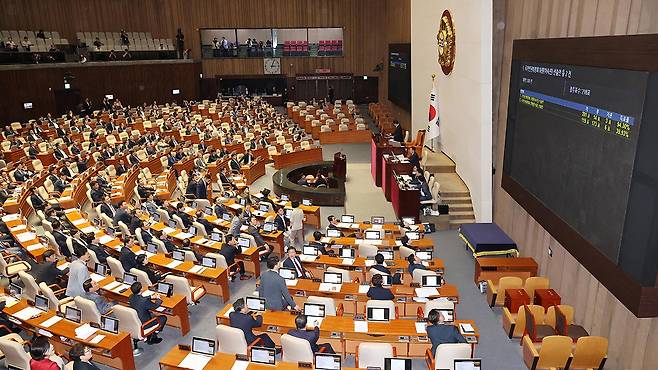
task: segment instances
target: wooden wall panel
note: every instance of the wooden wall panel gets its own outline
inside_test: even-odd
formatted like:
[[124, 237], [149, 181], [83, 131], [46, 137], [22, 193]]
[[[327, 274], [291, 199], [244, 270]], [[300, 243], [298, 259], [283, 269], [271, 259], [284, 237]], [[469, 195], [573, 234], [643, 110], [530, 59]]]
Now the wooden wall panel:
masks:
[[[495, 164], [497, 169], [494, 181], [494, 221], [513, 237], [520, 247], [522, 255], [535, 257], [540, 266], [540, 273], [551, 278], [551, 285], [562, 295], [564, 303], [574, 305], [576, 309], [576, 321], [581, 323], [594, 335], [602, 335], [609, 338], [609, 358], [605, 368], [614, 369], [658, 369], [658, 318], [648, 319], [638, 319], [627, 309], [517, 203], [500, 187], [506, 120], [512, 46], [513, 39], [647, 33], [658, 33], [658, 1], [654, 0], [531, 0], [493, 0], [505, 2], [505, 30], [502, 55], [494, 56], [494, 71], [500, 64], [501, 70], [498, 84], [500, 100], [496, 107], [498, 116], [494, 130], [497, 134]], [[549, 257], [547, 253], [549, 246], [553, 252], [553, 257]]]
[[[177, 62], [175, 63], [148, 63], [106, 64], [101, 66], [85, 65], [77, 65], [62, 67], [32, 68], [4, 71], [0, 71], [2, 86], [0, 90], [0, 114], [2, 125], [14, 121], [24, 121], [56, 111], [54, 91], [63, 88], [65, 73], [70, 73], [76, 78], [71, 82], [72, 88], [79, 89], [83, 98], [88, 97], [98, 105], [106, 94], [113, 94], [125, 104], [135, 105], [153, 101], [164, 102], [187, 99], [196, 99], [199, 95], [199, 75], [201, 67], [199, 62]], [[22, 102], [33, 102], [33, 109], [28, 111], [23, 110]], [[171, 95], [172, 89], [180, 89], [182, 94], [175, 96]]]
[[[147, 0], [60, 0], [54, 1], [32, 0], [0, 0], [0, 8], [3, 14], [0, 18], [0, 29], [42, 29], [59, 31], [63, 37], [74, 40], [76, 31], [118, 31], [122, 29], [130, 31], [151, 32], [154, 38], [174, 38], [177, 28], [181, 28], [185, 36], [185, 46], [192, 49], [193, 58], [200, 58], [200, 28], [344, 27], [344, 56], [336, 58], [283, 58], [284, 72], [290, 74], [311, 72], [316, 68], [329, 68], [335, 73], [373, 74], [372, 70], [385, 52], [386, 23], [385, 18], [386, 8], [380, 0]], [[203, 61], [203, 72], [208, 76], [223, 74], [263, 74], [262, 60], [237, 59]], [[408, 32], [407, 43], [411, 39]], [[410, 26], [407, 18], [406, 27]]]

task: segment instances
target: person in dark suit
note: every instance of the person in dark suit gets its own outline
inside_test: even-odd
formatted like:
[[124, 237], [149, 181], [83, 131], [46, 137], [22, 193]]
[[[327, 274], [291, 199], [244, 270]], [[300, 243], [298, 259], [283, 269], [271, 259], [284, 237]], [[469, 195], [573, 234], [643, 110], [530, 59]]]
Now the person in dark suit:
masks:
[[241, 280], [246, 280], [251, 278], [245, 274], [245, 269], [243, 261], [238, 261], [236, 266], [233, 266], [235, 262], [235, 257], [241, 253], [240, 249], [237, 245], [237, 240], [232, 234], [227, 234], [225, 237], [225, 241], [222, 246], [219, 252], [225, 259], [228, 266], [232, 266], [231, 271], [239, 271]]
[[326, 229], [329, 230], [331, 229], [340, 230], [340, 228], [338, 226], [339, 223], [337, 218], [333, 215], [331, 215], [327, 218], [329, 223]]
[[313, 236], [313, 240], [309, 242], [309, 245], [314, 247], [318, 249], [318, 250], [321, 254], [326, 255], [334, 256], [335, 252], [330, 248], [327, 247], [331, 245], [333, 245], [333, 240], [331, 243], [327, 244], [322, 242], [321, 240], [324, 235], [319, 231], [314, 231]]
[[432, 309], [428, 314], [428, 320], [430, 324], [426, 327], [427, 334], [432, 344], [432, 354], [436, 354], [436, 349], [440, 344], [449, 343], [466, 343], [466, 341], [459, 331], [456, 325], [444, 324], [444, 318], [440, 311], [436, 309]]
[[309, 272], [304, 268], [301, 260], [296, 254], [296, 250], [293, 246], [289, 246], [287, 250], [287, 256], [282, 262], [283, 267], [289, 268], [294, 270], [297, 278], [306, 278], [310, 277]]
[[122, 247], [120, 251], [119, 261], [121, 262], [122, 266], [126, 272], [130, 272], [131, 268], [136, 268], [138, 267], [136, 254], [130, 249], [134, 244], [134, 239], [128, 239]]
[[275, 344], [269, 336], [264, 333], [257, 336], [253, 333], [253, 329], [261, 326], [263, 321], [262, 314], [256, 314], [255, 317], [250, 315], [246, 306], [244, 298], [238, 298], [233, 304], [234, 312], [229, 313], [230, 326], [242, 330], [244, 334], [246, 342], [249, 344], [253, 343], [256, 339], [260, 339], [261, 342], [256, 345], [270, 348], [274, 348]]
[[136, 257], [137, 266], [136, 268], [146, 273], [151, 283], [155, 284], [160, 281], [161, 281], [163, 277], [148, 266], [148, 262], [146, 254], [141, 254]]
[[384, 256], [380, 253], [375, 254], [375, 264], [370, 268], [371, 272], [375, 270], [392, 276], [392, 283], [396, 285], [401, 284], [401, 274], [396, 272], [395, 274], [391, 274], [390, 269], [384, 264], [385, 260]]
[[[142, 285], [139, 281], [132, 284], [130, 289], [132, 293], [129, 299], [130, 306], [136, 311], [140, 320], [144, 324], [153, 318], [151, 311], [161, 306], [162, 302], [159, 293], [154, 293], [149, 297], [145, 297], [141, 295]], [[160, 328], [147, 337], [147, 344], [155, 344], [159, 343], [163, 340], [156, 335], [166, 324], [167, 320], [166, 316], [159, 315], [155, 317], [158, 320], [146, 328], [152, 328], [155, 324]]]
[[118, 205], [118, 209], [116, 210], [115, 215], [113, 219], [113, 223], [118, 226], [118, 222], [121, 221], [127, 226], [130, 225], [132, 218], [130, 214], [129, 214], [127, 210], [128, 208], [128, 204], [124, 201], [120, 201]]
[[289, 220], [285, 217], [284, 207], [277, 207], [276, 213], [276, 217], [274, 219], [274, 223], [276, 226], [278, 231], [285, 232], [287, 231], [290, 225], [290, 224]]
[[68, 268], [61, 270], [57, 268], [57, 256], [53, 250], [49, 249], [42, 254], [43, 262], [36, 264], [32, 267], [31, 274], [38, 283], [44, 282], [48, 285], [50, 285], [58, 283], [62, 277], [68, 273]]
[[401, 143], [404, 141], [404, 136], [402, 128], [398, 120], [393, 120], [394, 129], [392, 133], [392, 140]]
[[330, 343], [318, 344], [317, 342], [319, 338], [319, 329], [317, 321], [314, 324], [314, 329], [310, 330], [306, 329], [308, 319], [306, 315], [300, 314], [295, 319], [296, 329], [292, 329], [288, 331], [289, 335], [306, 340], [310, 343], [311, 349], [313, 353], [319, 352], [323, 349], [323, 353], [336, 354]]
[[66, 241], [69, 236], [63, 232], [61, 223], [57, 220], [53, 220], [52, 224], [53, 230], [52, 234], [57, 244], [60, 254], [66, 256], [64, 257], [70, 258], [71, 254], [69, 249], [66, 243]]
[[415, 167], [419, 169], [421, 168], [420, 160], [414, 147], [409, 147], [407, 150], [406, 156], [413, 168], [414, 167]]
[[185, 227], [185, 228], [189, 228], [192, 224], [192, 221], [190, 217], [184, 210], [184, 205], [182, 202], [178, 202], [176, 206], [176, 215], [182, 220]]
[[267, 266], [269, 270], [262, 273], [258, 290], [260, 297], [266, 299], [266, 308], [275, 311], [281, 311], [288, 307], [293, 307], [297, 311], [301, 310], [300, 306], [297, 305], [290, 294], [284, 280], [275, 269], [279, 263], [279, 257], [274, 255], [267, 258]]
[[41, 197], [36, 190], [31, 194], [30, 198], [32, 205], [35, 210], [39, 210], [43, 211], [48, 203], [48, 202]]
[[102, 213], [108, 216], [109, 218], [114, 219], [116, 212], [116, 208], [112, 205], [109, 194], [106, 194], [103, 198], [100, 208], [101, 213]]
[[383, 282], [383, 278], [381, 274], [376, 273], [372, 277], [371, 281], [372, 285], [368, 291], [367, 295], [370, 299], [381, 300], [393, 300], [395, 297], [391, 291], [391, 290], [382, 286]]
[[231, 156], [231, 158], [229, 162], [229, 167], [232, 173], [239, 173], [241, 168], [240, 164], [239, 163], [236, 158], [234, 153], [232, 153]]
[[102, 201], [104, 196], [105, 196], [105, 193], [103, 189], [101, 189], [99, 182], [95, 181], [93, 183], [92, 181], [90, 195], [94, 204], [95, 205], [96, 205]]
[[69, 157], [66, 153], [64, 148], [64, 144], [59, 144], [55, 149], [53, 154], [57, 160], [60, 160], [65, 159]]
[[252, 150], [247, 150], [244, 154], [242, 158], [242, 165], [250, 165], [253, 160], [255, 159], [251, 151]]
[[163, 242], [168, 253], [172, 253], [176, 248], [176, 247], [166, 234], [162, 233], [162, 231], [154, 230], [153, 233], [154, 237]]
[[196, 187], [195, 191], [196, 199], [206, 199], [208, 198], [207, 193], [208, 184], [202, 175], [198, 175], [198, 178], [196, 182]]
[[83, 236], [83, 240], [87, 241], [87, 248], [94, 252], [98, 260], [102, 263], [106, 263], [106, 260], [109, 255], [103, 246], [99, 245], [99, 240], [95, 237], [94, 233], [88, 233]]
[[409, 262], [408, 271], [412, 276], [415, 269], [420, 269], [425, 270], [426, 268], [422, 263], [422, 262], [419, 258], [414, 255], [416, 254], [412, 254], [407, 257], [408, 262]]
[[92, 351], [90, 347], [88, 347], [82, 343], [75, 343], [69, 351], [69, 355], [73, 363], [73, 370], [101, 370], [96, 364], [91, 361], [92, 357]]
[[216, 216], [221, 218], [224, 213], [228, 213], [227, 212], [226, 208], [222, 203], [221, 197], [217, 197], [216, 199], [215, 197], [214, 212]]

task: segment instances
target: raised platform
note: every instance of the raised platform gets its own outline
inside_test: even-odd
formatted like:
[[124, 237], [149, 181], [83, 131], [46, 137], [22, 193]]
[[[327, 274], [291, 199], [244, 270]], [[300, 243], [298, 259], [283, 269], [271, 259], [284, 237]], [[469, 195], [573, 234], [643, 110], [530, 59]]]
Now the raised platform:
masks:
[[[321, 161], [284, 168], [278, 171], [273, 175], [273, 192], [278, 195], [284, 194], [288, 195], [291, 201], [301, 201], [308, 198], [314, 205], [327, 206], [343, 206], [345, 202], [345, 185], [344, 180], [333, 177], [333, 161]], [[329, 174], [330, 182], [331, 187], [323, 188], [318, 188], [299, 185], [290, 179], [298, 179], [304, 175], [311, 174], [316, 174], [320, 169]]]

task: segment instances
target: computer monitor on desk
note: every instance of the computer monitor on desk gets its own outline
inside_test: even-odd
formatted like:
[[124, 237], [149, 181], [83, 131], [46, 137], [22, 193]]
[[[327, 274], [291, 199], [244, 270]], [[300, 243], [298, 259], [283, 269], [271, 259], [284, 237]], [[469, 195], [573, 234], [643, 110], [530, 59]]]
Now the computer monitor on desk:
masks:
[[256, 363], [271, 365], [275, 365], [276, 363], [275, 355], [276, 353], [274, 348], [260, 347], [251, 347], [250, 356], [250, 361]]
[[355, 218], [354, 215], [342, 215], [341, 218], [341, 222], [344, 223], [354, 223]]
[[475, 359], [455, 359], [454, 362], [454, 369], [457, 370], [481, 370], [481, 359], [479, 359], [473, 358]]
[[325, 311], [326, 307], [322, 304], [308, 303], [304, 303], [304, 315], [312, 317], [325, 317]]
[[265, 303], [266, 305], [265, 299], [256, 297], [246, 297], [245, 301], [246, 305], [249, 310], [261, 312], [265, 311]]
[[381, 235], [379, 231], [377, 230], [368, 230], [366, 231], [365, 232], [365, 239], [368, 240], [376, 240], [381, 239]]
[[342, 365], [341, 362], [341, 355], [337, 354], [317, 353], [315, 355], [315, 369], [320, 370], [340, 370]]
[[323, 278], [323, 282], [327, 283], [336, 284], [342, 284], [342, 273], [328, 272], [324, 272]]
[[385, 217], [383, 216], [372, 216], [371, 219], [371, 223], [374, 224], [381, 225], [385, 223]]
[[216, 343], [214, 339], [208, 339], [197, 337], [193, 337], [192, 341], [191, 352], [198, 354], [209, 356], [214, 356]]
[[390, 311], [388, 308], [382, 307], [368, 307], [366, 311], [367, 315], [367, 321], [389, 321], [390, 317]]
[[327, 232], [327, 237], [336, 238], [341, 237], [341, 231], [337, 229], [328, 229]]
[[384, 366], [384, 370], [412, 370], [412, 363], [411, 359], [407, 358], [385, 358]]

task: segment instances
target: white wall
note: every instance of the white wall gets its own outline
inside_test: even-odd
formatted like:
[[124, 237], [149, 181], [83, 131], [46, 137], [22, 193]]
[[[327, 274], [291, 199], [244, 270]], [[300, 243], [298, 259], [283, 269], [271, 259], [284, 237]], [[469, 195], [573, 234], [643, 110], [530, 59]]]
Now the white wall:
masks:
[[[436, 83], [438, 91], [442, 149], [456, 164], [457, 171], [470, 190], [477, 222], [491, 222], [492, 218], [492, 52], [492, 0], [412, 0], [411, 5], [412, 75], [412, 132], [427, 128], [429, 92], [431, 88], [431, 74], [437, 74]], [[441, 15], [446, 8], [451, 11], [456, 31], [456, 59], [452, 73], [445, 77], [438, 63], [437, 34]]]

